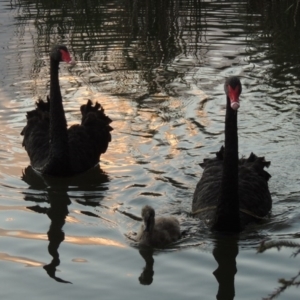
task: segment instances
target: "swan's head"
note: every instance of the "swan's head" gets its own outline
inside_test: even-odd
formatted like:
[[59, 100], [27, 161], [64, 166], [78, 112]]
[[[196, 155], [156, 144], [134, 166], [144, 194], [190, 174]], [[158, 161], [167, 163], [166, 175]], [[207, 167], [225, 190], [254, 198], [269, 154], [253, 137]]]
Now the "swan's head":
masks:
[[51, 53], [50, 54], [51, 59], [56, 60], [54, 61], [63, 62], [61, 61], [71, 64], [75, 64], [75, 61], [72, 60], [69, 52], [66, 46], [62, 45], [55, 45], [52, 49]]
[[230, 100], [230, 104], [232, 109], [237, 111], [240, 105], [239, 102], [239, 97], [241, 93], [242, 89], [241, 83], [239, 79], [240, 78], [233, 76], [235, 77], [230, 77], [226, 79], [224, 87], [225, 92], [227, 96]]
[[142, 217], [144, 222], [144, 227], [145, 227], [144, 231], [146, 232], [150, 232], [153, 230], [155, 223], [155, 213], [154, 209], [150, 206], [146, 205], [147, 206], [144, 206], [141, 212]]

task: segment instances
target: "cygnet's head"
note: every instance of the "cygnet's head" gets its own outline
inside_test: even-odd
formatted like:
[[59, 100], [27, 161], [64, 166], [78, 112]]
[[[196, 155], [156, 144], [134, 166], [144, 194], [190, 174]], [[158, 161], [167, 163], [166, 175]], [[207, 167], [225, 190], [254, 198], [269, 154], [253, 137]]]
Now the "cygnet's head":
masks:
[[141, 212], [142, 217], [144, 221], [144, 231], [147, 232], [152, 232], [153, 229], [155, 224], [155, 213], [154, 209], [150, 206], [146, 205], [147, 206], [144, 206]]

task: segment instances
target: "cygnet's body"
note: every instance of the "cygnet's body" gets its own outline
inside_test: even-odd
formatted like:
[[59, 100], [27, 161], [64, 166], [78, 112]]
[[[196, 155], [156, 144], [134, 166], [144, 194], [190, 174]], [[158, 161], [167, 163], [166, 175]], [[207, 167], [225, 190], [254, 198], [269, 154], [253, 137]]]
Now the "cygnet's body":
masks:
[[150, 206], [146, 205], [141, 212], [144, 223], [141, 227], [139, 232], [137, 236], [137, 241], [142, 245], [150, 246], [155, 247], [163, 247], [173, 242], [177, 241], [180, 237], [180, 229], [179, 222], [176, 218], [172, 216], [168, 217], [160, 217], [155, 219], [155, 213], [154, 209]]

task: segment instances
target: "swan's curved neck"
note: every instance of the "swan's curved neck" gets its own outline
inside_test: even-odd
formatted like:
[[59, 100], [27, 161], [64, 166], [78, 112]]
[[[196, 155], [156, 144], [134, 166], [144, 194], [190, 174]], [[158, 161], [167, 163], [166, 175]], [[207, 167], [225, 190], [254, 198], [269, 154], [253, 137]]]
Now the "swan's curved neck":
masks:
[[50, 128], [49, 132], [50, 144], [49, 155], [47, 164], [45, 166], [45, 171], [49, 174], [54, 175], [57, 171], [59, 174], [64, 173], [63, 169], [67, 170], [69, 162], [68, 136], [67, 131], [67, 124], [63, 107], [61, 93], [59, 83], [59, 78], [58, 74], [59, 68], [59, 62], [55, 60], [51, 59], [50, 62]]
[[238, 183], [238, 139], [237, 116], [237, 111], [233, 110], [230, 105], [230, 100], [227, 96], [225, 127], [225, 145], [223, 165], [223, 171], [221, 185], [220, 195], [218, 202], [215, 221], [213, 227], [217, 230], [234, 232], [240, 231], [239, 208]]

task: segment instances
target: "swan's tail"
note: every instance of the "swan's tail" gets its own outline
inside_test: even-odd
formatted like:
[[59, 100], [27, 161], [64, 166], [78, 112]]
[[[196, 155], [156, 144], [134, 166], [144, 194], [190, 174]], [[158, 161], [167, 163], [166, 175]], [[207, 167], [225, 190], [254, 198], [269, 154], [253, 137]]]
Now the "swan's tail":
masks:
[[[91, 100], [88, 100], [87, 104], [81, 106], [80, 108], [82, 116], [82, 125], [89, 124], [87, 123], [92, 122], [96, 119], [101, 120], [105, 125], [109, 125], [112, 121], [109, 117], [105, 115], [105, 112], [102, 106], [97, 101], [93, 107], [93, 105]], [[114, 129], [109, 126], [110, 127], [110, 131]]]
[[202, 163], [199, 163], [199, 164], [204, 170], [208, 165], [209, 164], [213, 163], [213, 164], [217, 163], [218, 165], [218, 162], [223, 161], [224, 157], [224, 148], [222, 145], [220, 149], [217, 153], [216, 151], [216, 157], [212, 158], [205, 158]]
[[[266, 171], [264, 169], [266, 166], [267, 168], [271, 165], [270, 161], [266, 161], [264, 157], [259, 157], [257, 156], [253, 153], [252, 152], [248, 158], [246, 158], [242, 157], [239, 161], [239, 165], [242, 165], [248, 168], [251, 168], [255, 170], [257, 174], [258, 175], [262, 177], [267, 181], [271, 178], [271, 175]], [[216, 157], [207, 159], [204, 159], [202, 163], [198, 164], [204, 169], [209, 165], [213, 164], [217, 164], [223, 161], [224, 157], [224, 149], [226, 149], [222, 146], [218, 152], [216, 152]]]
[[111, 143], [111, 136], [110, 131], [114, 130], [109, 124], [113, 121], [106, 115], [102, 106], [97, 101], [93, 107], [92, 100], [88, 100], [87, 104], [81, 106], [80, 108], [82, 116], [82, 120], [81, 125], [89, 128], [89, 132], [93, 134], [96, 143], [100, 144], [100, 150], [99, 148], [100, 153], [105, 153], [107, 149], [109, 141]]
[[38, 99], [37, 103], [36, 101], [36, 109], [32, 110], [33, 111], [28, 111], [26, 115], [27, 121], [29, 121], [34, 118], [40, 118], [44, 119], [44, 117], [50, 118], [49, 117], [49, 112], [50, 106], [49, 101], [49, 97], [47, 97], [47, 102], [45, 102], [41, 99]]
[[40, 126], [44, 127], [45, 125], [48, 126], [49, 124], [49, 111], [50, 107], [49, 102], [49, 97], [47, 97], [47, 102], [45, 102], [41, 99], [39, 99], [36, 103], [36, 109], [27, 112], [26, 116], [27, 120], [27, 124], [26, 125], [21, 132], [21, 135], [25, 136], [22, 145], [25, 146], [27, 134], [30, 133], [34, 126], [35, 127]]
[[257, 173], [259, 175], [264, 178], [267, 182], [271, 177], [271, 175], [266, 171], [264, 169], [266, 166], [267, 168], [271, 165], [270, 161], [266, 161], [264, 157], [259, 157], [257, 156], [253, 153], [251, 153], [249, 157], [247, 159], [245, 158], [241, 158], [240, 160], [240, 164], [242, 164], [248, 167], [250, 167], [254, 169]]
[[49, 128], [50, 124], [49, 111], [49, 98], [46, 102], [40, 99], [36, 103], [36, 107], [33, 111], [28, 111], [26, 115], [27, 123], [21, 132], [23, 136], [22, 146], [24, 147], [27, 152], [31, 162], [31, 165], [37, 169], [44, 165], [47, 159], [49, 151]]

